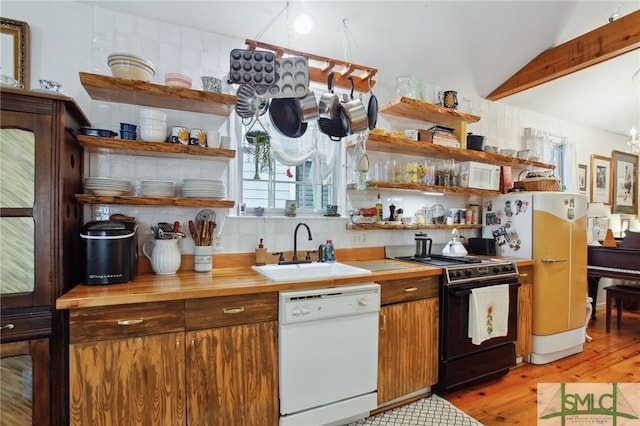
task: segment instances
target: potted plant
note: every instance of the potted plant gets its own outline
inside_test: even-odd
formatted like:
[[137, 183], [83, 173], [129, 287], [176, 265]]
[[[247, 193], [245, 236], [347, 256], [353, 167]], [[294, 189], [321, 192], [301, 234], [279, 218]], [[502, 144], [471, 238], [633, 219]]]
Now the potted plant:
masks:
[[253, 156], [255, 167], [255, 172], [254, 179], [259, 180], [261, 171], [271, 171], [272, 167], [272, 161], [270, 141], [270, 136], [268, 132], [260, 130], [253, 130], [255, 131], [250, 131], [245, 134], [246, 143], [243, 148], [244, 152]]

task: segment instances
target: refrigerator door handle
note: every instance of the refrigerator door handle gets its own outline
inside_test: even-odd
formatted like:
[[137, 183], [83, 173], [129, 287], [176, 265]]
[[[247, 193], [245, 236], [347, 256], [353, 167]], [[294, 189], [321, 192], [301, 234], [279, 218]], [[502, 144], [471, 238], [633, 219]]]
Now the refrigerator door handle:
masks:
[[567, 262], [567, 259], [560, 258], [560, 259], [543, 258], [541, 261], [543, 263], [556, 263]]

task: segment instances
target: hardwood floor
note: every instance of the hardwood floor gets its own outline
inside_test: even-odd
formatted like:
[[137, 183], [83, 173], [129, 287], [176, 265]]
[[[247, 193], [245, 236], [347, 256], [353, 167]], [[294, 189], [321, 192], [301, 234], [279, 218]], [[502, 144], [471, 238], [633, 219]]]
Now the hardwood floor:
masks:
[[615, 323], [615, 312], [613, 313], [611, 334], [605, 332], [605, 310], [598, 310], [597, 319], [590, 322], [587, 333], [593, 338], [592, 342], [585, 343], [583, 352], [545, 365], [522, 364], [500, 379], [446, 395], [445, 398], [466, 413], [473, 417], [486, 426], [499, 425], [520, 425], [531, 426], [537, 424], [537, 413], [536, 400], [538, 383], [591, 383], [595, 382], [608, 383], [640, 383], [640, 311], [623, 311], [621, 330], [617, 329]]

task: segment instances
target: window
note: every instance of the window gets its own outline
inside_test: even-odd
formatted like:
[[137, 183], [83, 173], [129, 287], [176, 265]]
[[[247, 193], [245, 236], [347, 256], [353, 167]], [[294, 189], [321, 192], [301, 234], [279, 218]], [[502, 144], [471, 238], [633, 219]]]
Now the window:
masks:
[[[256, 179], [256, 167], [253, 154], [243, 149], [237, 150], [241, 156], [242, 190], [242, 200], [248, 208], [262, 207], [271, 211], [284, 211], [286, 200], [296, 200], [298, 212], [310, 213], [317, 212], [324, 212], [328, 204], [335, 204], [334, 178], [336, 170], [340, 144], [335, 142], [327, 143], [328, 138], [320, 137], [315, 125], [309, 125], [307, 132], [300, 139], [290, 139], [279, 136], [275, 130], [267, 130], [271, 136], [272, 158], [271, 170], [266, 167], [258, 172], [260, 179]], [[286, 165], [297, 163], [299, 158], [303, 159], [297, 165]], [[247, 142], [243, 139], [243, 148]], [[248, 130], [244, 127], [243, 134]]]

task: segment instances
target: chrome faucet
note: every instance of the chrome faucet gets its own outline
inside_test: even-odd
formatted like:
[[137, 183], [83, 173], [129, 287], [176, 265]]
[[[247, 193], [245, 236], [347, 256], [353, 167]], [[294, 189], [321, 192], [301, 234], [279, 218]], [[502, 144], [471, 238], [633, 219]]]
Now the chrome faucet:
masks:
[[[312, 241], [312, 236], [311, 231], [309, 227], [306, 223], [301, 222], [299, 223], [298, 223], [294, 231], [294, 241], [293, 254], [292, 263], [299, 263], [298, 261], [297, 248], [297, 235], [298, 229], [302, 226], [304, 226], [307, 230], [308, 236], [308, 240]], [[306, 262], [311, 262], [307, 254], [307, 260], [304, 261]]]

